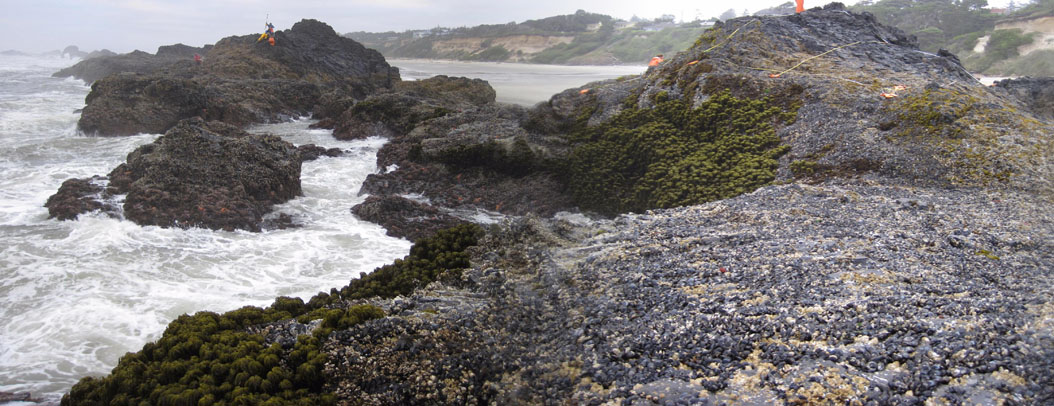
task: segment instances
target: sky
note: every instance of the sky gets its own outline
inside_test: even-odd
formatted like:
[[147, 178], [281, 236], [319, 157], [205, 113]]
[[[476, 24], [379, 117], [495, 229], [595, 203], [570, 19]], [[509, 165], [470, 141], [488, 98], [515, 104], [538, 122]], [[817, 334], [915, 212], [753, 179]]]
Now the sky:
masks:
[[[158, 46], [179, 43], [194, 46], [211, 44], [227, 36], [261, 33], [267, 19], [280, 31], [305, 18], [313, 18], [327, 23], [339, 33], [358, 31], [375, 32], [509, 23], [573, 13], [578, 9], [625, 19], [635, 16], [650, 19], [669, 13], [681, 20], [715, 17], [733, 7], [739, 15], [779, 5], [788, 0], [742, 0], [731, 2], [688, 0], [529, 0], [308, 0], [286, 1], [234, 0], [0, 0], [0, 25], [4, 30], [0, 50], [15, 50], [33, 53], [60, 50], [69, 45], [76, 45], [83, 51], [106, 49], [120, 53], [138, 50], [154, 53]], [[806, 0], [806, 7], [822, 6], [828, 1], [812, 3]], [[842, 1], [849, 6], [857, 1]], [[988, 1], [993, 6], [1002, 1]]]

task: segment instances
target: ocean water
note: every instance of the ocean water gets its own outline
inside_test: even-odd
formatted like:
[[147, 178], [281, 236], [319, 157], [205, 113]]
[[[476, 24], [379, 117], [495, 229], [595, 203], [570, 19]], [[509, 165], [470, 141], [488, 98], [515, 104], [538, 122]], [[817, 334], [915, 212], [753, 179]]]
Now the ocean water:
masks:
[[[278, 296], [296, 296], [306, 300], [318, 292], [345, 286], [352, 278], [407, 254], [411, 243], [386, 236], [382, 227], [355, 219], [349, 209], [366, 198], [357, 194], [364, 177], [376, 171], [375, 157], [385, 140], [337, 141], [328, 131], [308, 129], [309, 119], [256, 127], [249, 131], [274, 133], [297, 145], [309, 143], [346, 150], [344, 156], [303, 163], [302, 196], [278, 207], [276, 211], [293, 216], [304, 227], [258, 233], [148, 227], [98, 214], [83, 215], [76, 221], [50, 220], [44, 204], [65, 179], [105, 175], [137, 147], [154, 141], [160, 134], [110, 138], [83, 136], [75, 128], [89, 88], [79, 80], [51, 78], [50, 74], [75, 62], [61, 58], [0, 57], [0, 317], [0, 392], [31, 392], [35, 397], [58, 398], [82, 377], [105, 375], [121, 356], [159, 338], [168, 322], [182, 314], [206, 310], [222, 312], [248, 305], [267, 306]], [[418, 61], [394, 61], [406, 79], [421, 79], [439, 74], [483, 78], [495, 86], [499, 101], [529, 105], [548, 99], [551, 94], [592, 81], [642, 73], [643, 67], [565, 67], [507, 64]], [[491, 213], [475, 213], [483, 221], [492, 221]]]
[[646, 69], [646, 65], [576, 66], [487, 62], [469, 62], [422, 60], [418, 59], [390, 59], [388, 63], [399, 68], [401, 77], [405, 80], [419, 80], [438, 75], [471, 77], [486, 80], [495, 89], [497, 102], [531, 106], [543, 101], [547, 101], [551, 96], [566, 89], [578, 87], [591, 82], [616, 78], [629, 75], [641, 75]]

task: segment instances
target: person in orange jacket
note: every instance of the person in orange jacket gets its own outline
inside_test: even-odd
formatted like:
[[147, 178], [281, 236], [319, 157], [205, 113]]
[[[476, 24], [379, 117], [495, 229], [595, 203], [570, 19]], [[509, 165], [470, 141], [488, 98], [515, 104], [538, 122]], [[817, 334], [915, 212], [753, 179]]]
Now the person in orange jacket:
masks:
[[648, 65], [650, 67], [655, 67], [662, 63], [663, 61], [663, 54], [658, 54], [657, 56], [653, 57], [650, 61]]
[[795, 0], [796, 2], [796, 13], [800, 13], [804, 11], [804, 0]]

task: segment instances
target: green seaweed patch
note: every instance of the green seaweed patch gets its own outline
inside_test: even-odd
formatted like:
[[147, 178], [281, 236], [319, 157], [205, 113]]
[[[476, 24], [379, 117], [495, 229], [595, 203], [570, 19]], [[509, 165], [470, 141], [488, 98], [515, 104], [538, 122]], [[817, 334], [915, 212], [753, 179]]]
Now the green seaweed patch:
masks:
[[[322, 371], [326, 359], [317, 337], [302, 335], [291, 349], [284, 349], [278, 342], [267, 346], [263, 336], [246, 332], [248, 327], [290, 318], [307, 308], [300, 299], [280, 298], [268, 309], [246, 307], [220, 315], [212, 312], [200, 312], [194, 315], [183, 315], [170, 323], [159, 341], [145, 345], [141, 351], [124, 355], [110, 375], [102, 378], [85, 378], [78, 382], [62, 400], [62, 405], [94, 404], [121, 405], [296, 405], [335, 404], [333, 395], [320, 393], [323, 384]], [[383, 318], [383, 311], [374, 307], [370, 315]]]
[[819, 166], [818, 162], [813, 160], [797, 160], [790, 163], [789, 168], [795, 177], [807, 177], [812, 176], [817, 173]]
[[911, 124], [903, 129], [902, 135], [918, 135], [918, 131], [926, 135], [938, 135], [953, 138], [960, 136], [964, 130], [964, 126], [956, 125], [957, 121], [968, 115], [979, 100], [974, 96], [953, 90], [941, 89], [933, 90], [927, 89], [922, 92], [905, 97], [903, 102], [898, 106], [898, 118], [900, 122]]
[[975, 255], [982, 256], [994, 260], [998, 260], [1001, 258], [990, 251], [985, 249], [981, 249], [975, 253]]
[[[326, 355], [322, 350], [322, 342], [334, 329], [343, 329], [384, 316], [383, 310], [373, 305], [354, 305], [347, 308], [330, 308], [343, 298], [363, 299], [377, 296], [388, 297], [408, 294], [418, 287], [445, 276], [459, 276], [461, 268], [469, 266], [467, 248], [476, 244], [483, 231], [479, 226], [464, 224], [418, 241], [405, 258], [362, 277], [340, 291], [333, 290], [331, 294], [321, 293], [306, 304], [299, 298], [280, 297], [268, 308], [246, 307], [222, 314], [207, 312], [181, 316], [169, 324], [159, 340], [145, 345], [139, 352], [125, 354], [107, 377], [87, 377], [78, 382], [62, 400], [62, 405], [269, 405], [331, 405], [337, 403], [334, 395], [323, 392]], [[294, 318], [304, 323], [321, 318], [322, 322], [312, 335], [301, 335], [291, 348], [284, 348], [278, 343], [268, 345], [262, 335], [249, 332], [248, 328]]]
[[626, 212], [697, 204], [730, 197], [749, 192], [774, 180], [778, 164], [777, 159], [789, 150], [775, 134], [775, 126], [793, 121], [797, 110], [786, 111], [775, 105], [769, 98], [753, 99], [739, 99], [724, 91], [712, 97], [696, 109], [683, 99], [661, 100], [653, 109], [631, 109], [623, 111], [606, 123], [571, 133], [571, 139], [576, 145], [567, 164], [567, 184], [579, 207], [611, 215]]
[[468, 223], [438, 232], [435, 236], [420, 240], [414, 244], [408, 256], [377, 269], [371, 273], [353, 281], [339, 292], [340, 299], [353, 300], [374, 297], [390, 298], [411, 293], [417, 288], [425, 286], [439, 279], [459, 279], [461, 270], [470, 266], [468, 248], [477, 244], [483, 233], [482, 227]]
[[707, 75], [699, 88], [705, 94], [716, 94], [727, 91], [734, 97], [742, 99], [760, 99], [764, 98], [772, 104], [787, 110], [798, 110], [802, 105], [805, 91], [804, 87], [797, 83], [785, 81], [765, 81], [755, 77], [737, 74]]

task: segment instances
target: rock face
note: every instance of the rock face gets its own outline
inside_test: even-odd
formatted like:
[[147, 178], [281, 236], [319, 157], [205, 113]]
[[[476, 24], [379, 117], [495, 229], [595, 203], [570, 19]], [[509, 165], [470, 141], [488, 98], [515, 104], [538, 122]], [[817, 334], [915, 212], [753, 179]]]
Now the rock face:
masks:
[[[623, 112], [662, 107], [671, 98], [702, 106], [722, 93], [796, 111], [796, 119], [773, 130], [790, 150], [779, 159], [777, 181], [798, 183], [765, 187], [732, 199], [605, 220], [562, 214], [551, 220], [515, 219], [491, 230], [459, 283], [436, 283], [410, 297], [376, 302], [390, 317], [334, 333], [327, 342], [329, 386], [346, 403], [659, 404], [968, 403], [982, 398], [1042, 405], [1054, 399], [1049, 369], [1054, 365], [1054, 336], [1050, 331], [1052, 242], [1041, 237], [1054, 232], [1050, 136], [1054, 131], [1031, 82], [990, 89], [979, 84], [951, 56], [920, 53], [912, 37], [834, 4], [789, 17], [736, 19], [717, 26], [692, 48], [641, 77], [596, 83], [563, 92], [529, 111], [490, 105], [430, 119], [385, 134], [395, 138], [378, 157], [379, 167], [398, 166], [368, 179], [362, 190], [372, 194], [422, 194], [440, 211], [455, 204], [443, 191], [490, 194], [493, 186], [457, 189], [467, 173], [515, 173], [516, 182], [551, 171], [536, 165], [573, 156], [578, 140], [565, 135], [618, 119]], [[556, 179], [552, 189], [555, 207], [574, 207]], [[422, 210], [393, 209], [417, 217]]]
[[[642, 76], [594, 83], [558, 94], [529, 110], [476, 104], [452, 110], [448, 105], [398, 89], [346, 107], [324, 119], [338, 137], [384, 136], [392, 140], [379, 154], [378, 167], [397, 169], [370, 176], [362, 191], [371, 194], [421, 194], [439, 208], [476, 208], [517, 215], [531, 212], [543, 215], [588, 205], [604, 196], [581, 197], [588, 188], [574, 180], [610, 169], [589, 167], [572, 170], [593, 136], [589, 129], [612, 123], [604, 132], [661, 132], [663, 128], [631, 122], [642, 113], [674, 99], [700, 111], [717, 107], [709, 103], [726, 93], [739, 100], [782, 109], [794, 118], [771, 127], [780, 142], [771, 180], [819, 182], [831, 178], [869, 178], [881, 183], [935, 187], [1001, 187], [1054, 193], [1054, 168], [1050, 159], [1051, 139], [1037, 135], [1054, 130], [1050, 121], [1032, 119], [1044, 109], [1039, 84], [994, 90], [978, 83], [951, 54], [932, 55], [919, 51], [914, 38], [894, 28], [879, 25], [870, 14], [853, 14], [836, 4], [785, 17], [736, 19], [720, 24], [699, 38], [696, 45]], [[628, 155], [622, 167], [676, 165], [688, 171], [721, 166], [740, 157], [656, 163]], [[651, 189], [636, 193], [670, 196], [674, 202], [697, 186], [685, 181], [665, 181], [683, 170], [667, 170], [668, 174], [650, 181], [672, 189]], [[720, 171], [722, 179], [732, 176], [765, 179], [750, 169]], [[739, 135], [768, 131], [747, 119], [722, 127], [752, 127]], [[1024, 108], [1005, 92], [1016, 92], [1029, 101]], [[758, 186], [729, 186], [723, 189], [745, 193]], [[643, 176], [625, 181], [632, 185], [644, 184]], [[612, 145], [587, 150], [604, 153]], [[496, 190], [516, 190], [498, 198]], [[486, 179], [467, 185], [462, 179]], [[616, 183], [623, 174], [609, 176]]]
[[[58, 71], [57, 76], [74, 75], [94, 82], [79, 124], [80, 129], [86, 133], [107, 136], [143, 133], [162, 133], [180, 120], [195, 117], [242, 126], [253, 123], [273, 122], [310, 113], [320, 101], [321, 95], [328, 92], [338, 92], [361, 98], [377, 89], [390, 87], [399, 80], [398, 71], [387, 64], [379, 53], [338, 35], [326, 24], [313, 20], [303, 20], [288, 30], [277, 33], [275, 47], [259, 41], [252, 35], [225, 38], [215, 45], [200, 49], [179, 45], [160, 47], [156, 56], [140, 52], [85, 61], [65, 71]], [[202, 63], [195, 63], [192, 56], [199, 52], [205, 56]]]
[[[228, 230], [239, 229], [259, 231], [265, 214], [275, 205], [300, 196], [300, 153], [295, 147], [275, 136], [247, 134], [234, 127], [218, 122], [208, 123], [195, 119], [182, 122], [157, 140], [130, 153], [125, 163], [118, 166], [108, 176], [109, 185], [104, 192], [87, 180], [69, 180], [46, 204], [52, 217], [63, 219], [75, 218], [77, 214], [96, 209], [108, 210], [142, 225], [157, 225], [165, 227], [199, 227]], [[120, 211], [104, 203], [106, 196], [125, 195], [123, 206]]]

